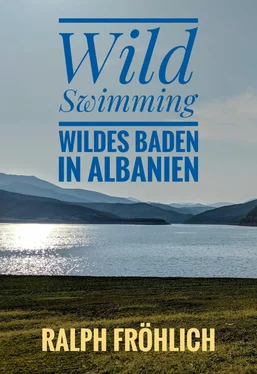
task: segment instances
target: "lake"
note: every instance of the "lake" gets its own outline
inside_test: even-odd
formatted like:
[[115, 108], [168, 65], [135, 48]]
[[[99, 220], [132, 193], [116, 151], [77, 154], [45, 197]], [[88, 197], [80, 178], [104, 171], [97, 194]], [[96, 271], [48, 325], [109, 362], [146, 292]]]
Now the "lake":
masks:
[[230, 226], [184, 225], [158, 226], [124, 225], [63, 225], [41, 224], [0, 224], [0, 274], [33, 275], [71, 275], [114, 276], [203, 277], [246, 277], [257, 278], [257, 228]]

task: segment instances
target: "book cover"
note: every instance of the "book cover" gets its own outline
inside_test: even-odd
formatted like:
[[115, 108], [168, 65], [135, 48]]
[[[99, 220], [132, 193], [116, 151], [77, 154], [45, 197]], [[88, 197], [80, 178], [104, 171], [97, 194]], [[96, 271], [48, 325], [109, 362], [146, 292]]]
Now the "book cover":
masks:
[[14, 0], [1, 3], [0, 44], [0, 140], [0, 372], [6, 374], [212, 374], [257, 374], [257, 199], [256, 146], [257, 104], [256, 1], [152, 0], [106, 0], [44, 1]]

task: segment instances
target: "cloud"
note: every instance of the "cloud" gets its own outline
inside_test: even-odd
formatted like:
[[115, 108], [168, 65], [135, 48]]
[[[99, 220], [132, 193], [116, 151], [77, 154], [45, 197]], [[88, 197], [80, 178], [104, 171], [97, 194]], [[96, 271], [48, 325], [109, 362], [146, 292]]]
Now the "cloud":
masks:
[[197, 112], [196, 118], [199, 122], [201, 138], [203, 139], [224, 140], [233, 140], [246, 142], [257, 143], [257, 90], [248, 90], [248, 91], [237, 96], [215, 100], [201, 105]]

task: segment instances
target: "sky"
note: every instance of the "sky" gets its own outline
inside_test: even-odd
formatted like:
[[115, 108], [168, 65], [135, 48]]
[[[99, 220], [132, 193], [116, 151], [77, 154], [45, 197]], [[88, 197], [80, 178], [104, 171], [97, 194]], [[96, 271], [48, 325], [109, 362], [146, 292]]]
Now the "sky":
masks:
[[[83, 188], [124, 197], [132, 196], [143, 201], [212, 203], [217, 201], [240, 202], [257, 197], [257, 73], [256, 24], [257, 4], [256, 0], [217, 0], [213, 1], [199, 0], [144, 0], [101, 0], [82, 1], [72, 0], [15, 0], [1, 4], [0, 41], [1, 50], [0, 87], [0, 148], [1, 172], [12, 174], [33, 175], [64, 187]], [[105, 86], [110, 93], [134, 94], [139, 92], [158, 95], [162, 87], [157, 81], [143, 89], [136, 82], [121, 90], [114, 78], [117, 71], [117, 59], [111, 59], [101, 83], [94, 87], [85, 68], [71, 86], [67, 85], [62, 43], [59, 32], [74, 32], [76, 37], [73, 46], [76, 56], [81, 56], [84, 48], [79, 36], [85, 32], [97, 31], [101, 33], [120, 31], [125, 33], [131, 30], [130, 26], [82, 25], [60, 25], [57, 20], [64, 17], [197, 17], [200, 21], [190, 67], [194, 76], [185, 89], [176, 84], [169, 88], [172, 94], [199, 94], [195, 117], [199, 122], [200, 146], [200, 179], [198, 183], [88, 183], [84, 177], [81, 183], [59, 184], [57, 168], [60, 151], [58, 135], [58, 121], [64, 119], [58, 112], [64, 90], [75, 87], [86, 94], [100, 93]], [[153, 59], [153, 66], [157, 66], [158, 58], [168, 47], [185, 40], [185, 26], [181, 25], [163, 26], [161, 40]], [[158, 115], [141, 114], [137, 116], [131, 114], [124, 120], [156, 120]], [[136, 57], [139, 61], [145, 51], [146, 34], [137, 44]], [[98, 45], [100, 54], [106, 51], [107, 40], [101, 37]], [[88, 120], [103, 120], [96, 114], [89, 114]], [[73, 115], [65, 120], [87, 120], [80, 116]], [[119, 120], [125, 117], [109, 115], [108, 120]], [[162, 114], [157, 120], [165, 120]]]

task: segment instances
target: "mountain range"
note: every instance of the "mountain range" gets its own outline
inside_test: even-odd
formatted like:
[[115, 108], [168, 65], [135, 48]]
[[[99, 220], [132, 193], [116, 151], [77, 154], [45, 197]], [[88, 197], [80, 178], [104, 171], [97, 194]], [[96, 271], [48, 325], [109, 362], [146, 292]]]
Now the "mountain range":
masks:
[[17, 223], [26, 223], [30, 222], [37, 223], [66, 223], [87, 224], [91, 223], [100, 224], [155, 224], [162, 225], [168, 223], [163, 219], [157, 219], [153, 218], [139, 219], [124, 219], [114, 214], [100, 211], [79, 205], [58, 200], [28, 195], [21, 194], [0, 190], [0, 222]]
[[257, 200], [252, 200], [242, 204], [216, 203], [207, 205], [199, 204], [180, 204], [176, 203], [166, 204], [151, 202], [142, 202], [132, 197], [127, 198], [112, 196], [89, 190], [63, 188], [33, 176], [11, 175], [0, 173], [0, 222], [42, 222], [97, 223], [107, 223], [164, 224], [180, 223], [197, 224], [222, 224], [257, 225]]

